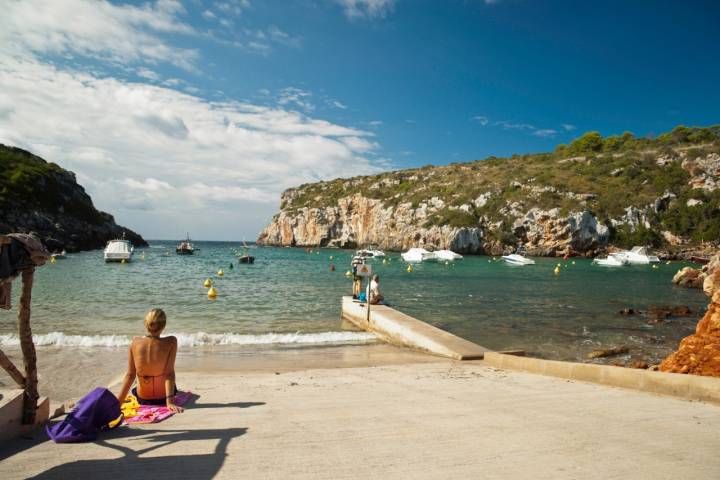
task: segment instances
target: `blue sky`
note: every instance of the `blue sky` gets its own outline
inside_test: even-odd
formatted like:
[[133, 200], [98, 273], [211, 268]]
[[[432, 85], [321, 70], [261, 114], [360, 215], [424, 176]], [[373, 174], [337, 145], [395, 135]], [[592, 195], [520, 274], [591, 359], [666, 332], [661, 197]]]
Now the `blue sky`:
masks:
[[277, 208], [280, 190], [304, 182], [400, 168], [548, 150], [590, 129], [613, 135], [628, 130], [640, 135], [657, 134], [679, 125], [718, 124], [720, 65], [718, 61], [720, 10], [718, 2], [470, 0], [209, 0], [134, 2], [9, 0], [0, 28], [0, 141], [25, 147], [76, 172], [98, 206], [150, 238], [175, 238], [190, 230], [195, 238], [252, 239]]

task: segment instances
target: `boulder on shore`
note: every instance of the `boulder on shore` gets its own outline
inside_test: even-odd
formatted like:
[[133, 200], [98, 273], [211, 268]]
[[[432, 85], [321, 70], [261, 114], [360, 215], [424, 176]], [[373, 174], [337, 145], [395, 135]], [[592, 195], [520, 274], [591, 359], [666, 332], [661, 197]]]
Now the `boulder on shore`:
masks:
[[695, 334], [687, 337], [682, 340], [677, 351], [668, 356], [660, 365], [659, 369], [666, 372], [683, 373], [720, 377], [720, 268], [705, 279], [703, 289], [712, 298], [706, 314], [697, 325]]

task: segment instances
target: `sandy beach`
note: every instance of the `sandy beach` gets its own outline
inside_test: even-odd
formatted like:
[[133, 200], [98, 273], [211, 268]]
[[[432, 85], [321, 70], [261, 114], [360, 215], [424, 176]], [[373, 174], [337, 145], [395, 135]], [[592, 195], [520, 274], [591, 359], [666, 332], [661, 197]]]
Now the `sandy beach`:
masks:
[[[432, 363], [383, 364], [379, 355], [375, 367], [285, 369], [225, 369], [213, 373], [214, 364], [187, 370], [187, 357], [181, 362], [182, 382], [200, 397], [184, 413], [159, 424], [124, 428], [102, 435], [97, 442], [81, 445], [58, 445], [46, 440], [43, 434], [12, 442], [0, 451], [0, 477], [5, 478], [207, 478], [479, 478], [632, 478], [636, 479], [719, 478], [720, 466], [716, 453], [720, 417], [716, 406], [631, 391], [489, 368], [479, 361], [461, 363], [426, 357]], [[375, 346], [355, 347], [350, 356], [358, 359]]]

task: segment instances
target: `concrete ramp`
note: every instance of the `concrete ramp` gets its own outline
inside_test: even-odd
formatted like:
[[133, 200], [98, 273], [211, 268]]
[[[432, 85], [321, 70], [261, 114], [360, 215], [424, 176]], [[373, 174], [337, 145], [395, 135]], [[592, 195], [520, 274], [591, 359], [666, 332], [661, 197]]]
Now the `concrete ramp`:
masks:
[[351, 296], [344, 296], [342, 300], [342, 317], [361, 329], [375, 333], [381, 338], [389, 343], [422, 351], [427, 353], [459, 360], [482, 359], [485, 353], [491, 350], [442, 330], [387, 306], [381, 305], [371, 305], [369, 323], [367, 319], [367, 305], [353, 300]]

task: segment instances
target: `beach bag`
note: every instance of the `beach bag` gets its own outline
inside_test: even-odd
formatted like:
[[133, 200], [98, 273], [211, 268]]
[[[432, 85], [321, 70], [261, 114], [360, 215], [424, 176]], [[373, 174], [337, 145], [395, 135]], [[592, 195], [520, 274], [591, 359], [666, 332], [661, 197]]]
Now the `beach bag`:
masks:
[[[52, 440], [57, 443], [63, 443], [82, 442], [95, 440], [99, 431], [107, 427], [109, 423], [121, 416], [120, 404], [116, 397], [106, 388], [98, 387], [78, 401], [74, 409], [68, 414], [64, 420], [46, 428], [47, 433]], [[123, 422], [117, 422], [117, 426]]]

